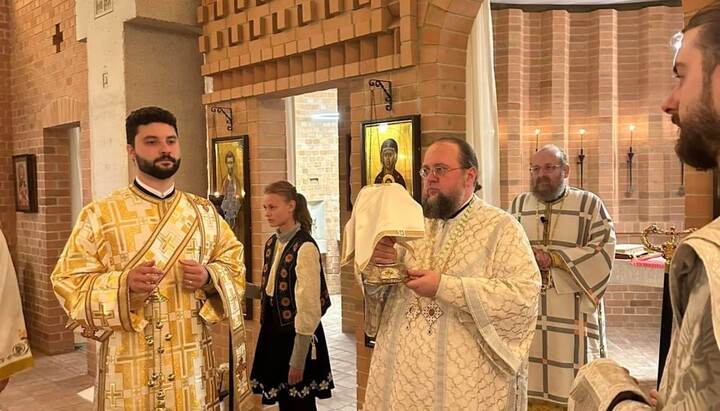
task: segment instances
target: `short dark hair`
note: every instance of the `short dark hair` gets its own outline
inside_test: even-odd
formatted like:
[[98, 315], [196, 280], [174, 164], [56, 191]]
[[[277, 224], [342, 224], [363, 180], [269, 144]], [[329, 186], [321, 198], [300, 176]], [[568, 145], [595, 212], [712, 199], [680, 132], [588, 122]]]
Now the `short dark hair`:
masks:
[[697, 11], [690, 19], [682, 31], [683, 34], [692, 29], [700, 28], [696, 41], [697, 47], [701, 52], [703, 60], [702, 69], [703, 67], [704, 86], [708, 86], [711, 80], [710, 76], [720, 63], [720, 1], [714, 1]]
[[154, 123], [162, 123], [167, 124], [173, 127], [176, 134], [178, 133], [176, 117], [170, 112], [164, 109], [157, 107], [151, 106], [141, 108], [134, 111], [126, 118], [126, 130], [127, 144], [128, 144], [134, 147], [135, 139], [139, 126]]
[[442, 142], [455, 144], [459, 150], [459, 154], [458, 161], [461, 167], [466, 168], [475, 168], [477, 172], [475, 179], [475, 191], [479, 190], [483, 187], [478, 183], [479, 171], [479, 163], [475, 151], [466, 140], [455, 137], [441, 137], [430, 144], [442, 143]]

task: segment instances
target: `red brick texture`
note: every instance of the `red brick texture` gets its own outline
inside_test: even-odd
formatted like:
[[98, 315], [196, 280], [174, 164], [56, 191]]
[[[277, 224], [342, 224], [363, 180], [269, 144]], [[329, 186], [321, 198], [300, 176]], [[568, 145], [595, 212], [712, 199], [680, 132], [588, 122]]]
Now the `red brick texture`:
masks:
[[[9, 52], [9, 77], [7, 66], [0, 65], [6, 74], [0, 74], [0, 82], [10, 83], [9, 94], [11, 103], [10, 122], [6, 122], [7, 110], [0, 108], [3, 118], [0, 134], [3, 147], [8, 147], [13, 154], [35, 154], [37, 160], [38, 214], [14, 213], [16, 235], [9, 242], [14, 245], [16, 267], [20, 277], [27, 325], [32, 346], [39, 351], [54, 353], [72, 350], [74, 337], [64, 329], [67, 317], [59, 305], [52, 290], [49, 277], [71, 229], [69, 181], [69, 147], [68, 128], [80, 126], [81, 132], [81, 173], [84, 202], [91, 199], [87, 93], [87, 74], [86, 45], [75, 41], [75, 1], [65, 0], [51, 2], [37, 1], [0, 2], [0, 21], [10, 21], [12, 29], [10, 37], [5, 34], [0, 35], [1, 40], [11, 45], [0, 46], [0, 61], [6, 61]], [[2, 172], [4, 197], [1, 207], [3, 216], [13, 211], [12, 172]], [[53, 42], [57, 24], [63, 39], [57, 50]], [[7, 93], [8, 87], [0, 87], [0, 93]]]
[[[682, 26], [682, 15], [678, 7], [651, 7], [633, 11], [599, 10], [586, 13], [570, 13], [559, 10], [527, 14], [517, 9], [493, 10], [495, 36], [495, 61], [498, 96], [502, 206], [506, 207], [517, 194], [529, 189], [528, 165], [536, 144], [535, 129], [540, 129], [539, 144], [553, 143], [565, 148], [571, 162], [571, 185], [580, 186], [578, 155], [581, 147], [579, 129], [586, 129], [583, 146], [586, 155], [584, 187], [601, 197], [615, 221], [617, 230], [630, 241], [637, 242], [639, 232], [650, 223], [682, 227], [685, 222], [685, 198], [679, 194], [681, 165], [673, 151], [676, 129], [658, 106], [674, 84], [671, 74], [673, 53], [668, 44], [669, 38]], [[627, 154], [630, 144], [630, 124], [636, 127], [632, 141], [634, 155], [633, 172], [633, 193], [629, 193]]]
[[607, 327], [659, 327], [661, 318], [662, 300], [662, 288], [636, 285], [609, 285], [604, 298], [605, 304]]

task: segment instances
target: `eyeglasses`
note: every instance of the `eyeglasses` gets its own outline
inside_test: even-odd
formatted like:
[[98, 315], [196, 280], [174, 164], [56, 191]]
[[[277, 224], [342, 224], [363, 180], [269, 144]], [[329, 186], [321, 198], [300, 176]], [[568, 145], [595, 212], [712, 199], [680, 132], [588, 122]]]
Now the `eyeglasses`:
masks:
[[546, 165], [542, 167], [538, 166], [530, 166], [529, 171], [533, 174], [537, 174], [542, 170], [547, 174], [554, 172], [555, 169], [564, 167], [564, 165], [560, 164], [558, 165]]
[[432, 168], [425, 166], [420, 168], [419, 173], [423, 179], [428, 177], [431, 173], [437, 178], [441, 178], [449, 172], [460, 169], [467, 169], [471, 167], [465, 167], [449, 168], [441, 166], [437, 166]]

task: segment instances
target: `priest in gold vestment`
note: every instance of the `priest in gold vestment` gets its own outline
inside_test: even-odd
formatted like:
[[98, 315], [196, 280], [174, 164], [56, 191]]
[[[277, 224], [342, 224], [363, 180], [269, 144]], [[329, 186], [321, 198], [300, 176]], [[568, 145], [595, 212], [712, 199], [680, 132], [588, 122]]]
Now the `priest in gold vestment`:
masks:
[[235, 410], [249, 409], [253, 403], [246, 370], [245, 333], [240, 303], [244, 294], [243, 247], [209, 201], [175, 189], [173, 177], [180, 164], [180, 150], [175, 116], [155, 106], [135, 110], [127, 119], [128, 154], [138, 169], [134, 183], [86, 206], [82, 211], [51, 277], [55, 293], [70, 318], [70, 328], [81, 327], [84, 336], [100, 342], [94, 408], [101, 410], [220, 410], [210, 325], [224, 319], [229, 319], [233, 345]]
[[381, 286], [365, 285], [366, 330], [377, 333], [363, 410], [526, 410], [527, 358], [536, 322], [540, 277], [529, 243], [519, 223], [504, 211], [486, 204], [474, 195], [478, 166], [477, 157], [466, 141], [454, 138], [442, 138], [427, 149], [421, 170], [423, 181], [423, 213], [425, 217], [425, 237], [410, 242], [413, 252], [397, 253], [394, 238], [384, 237], [375, 248], [371, 259], [374, 264], [390, 264], [399, 257], [408, 268], [409, 279], [405, 284]]

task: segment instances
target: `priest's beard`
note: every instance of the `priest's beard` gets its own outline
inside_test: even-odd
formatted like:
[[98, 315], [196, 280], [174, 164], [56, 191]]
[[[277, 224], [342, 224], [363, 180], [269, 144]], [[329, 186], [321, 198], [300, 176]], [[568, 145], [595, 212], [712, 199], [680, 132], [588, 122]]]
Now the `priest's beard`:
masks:
[[447, 219], [454, 213], [457, 211], [461, 204], [463, 192], [462, 187], [458, 190], [447, 194], [448, 195], [438, 192], [433, 199], [427, 193], [423, 193], [422, 204], [424, 216], [427, 218], [440, 219]]
[[551, 178], [546, 176], [544, 177], [539, 177], [531, 181], [531, 190], [537, 197], [546, 202], [552, 201], [560, 197], [566, 188], [565, 179], [561, 176], [559, 176], [559, 180], [555, 181]]
[[[180, 165], [181, 159], [176, 159], [168, 155], [162, 156], [158, 158], [153, 162], [144, 159], [136, 154], [136, 159], [139, 170], [159, 180], [164, 180], [173, 176], [178, 170]], [[162, 161], [171, 161], [174, 165], [169, 168], [162, 168], [156, 165], [156, 164]]]
[[718, 166], [718, 154], [720, 154], [720, 114], [716, 113], [713, 107], [712, 98], [710, 94], [710, 89], [705, 89], [700, 103], [688, 108], [685, 118], [681, 119], [677, 113], [672, 116], [672, 122], [679, 127], [679, 136], [675, 146], [676, 153], [683, 162], [699, 170], [708, 170]]

